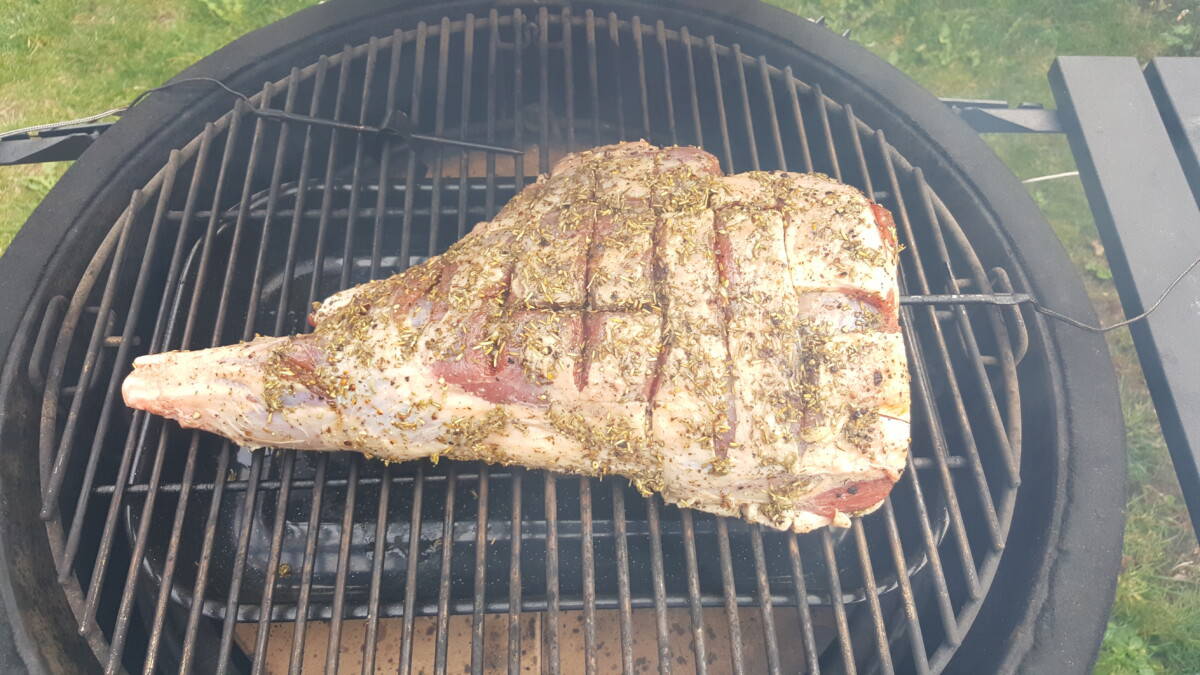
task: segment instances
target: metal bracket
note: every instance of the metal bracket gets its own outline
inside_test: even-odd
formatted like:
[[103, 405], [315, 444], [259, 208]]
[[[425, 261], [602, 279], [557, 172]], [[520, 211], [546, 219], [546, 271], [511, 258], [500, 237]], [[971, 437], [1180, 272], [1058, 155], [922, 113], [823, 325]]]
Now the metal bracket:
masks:
[[1040, 104], [1023, 103], [1011, 108], [1007, 102], [987, 99], [965, 99], [943, 98], [942, 101], [956, 113], [978, 133], [1063, 133], [1056, 110], [1046, 109]]
[[112, 125], [108, 123], [98, 123], [43, 131], [35, 135], [26, 134], [0, 139], [0, 166], [6, 166], [76, 160], [98, 138], [100, 134]]

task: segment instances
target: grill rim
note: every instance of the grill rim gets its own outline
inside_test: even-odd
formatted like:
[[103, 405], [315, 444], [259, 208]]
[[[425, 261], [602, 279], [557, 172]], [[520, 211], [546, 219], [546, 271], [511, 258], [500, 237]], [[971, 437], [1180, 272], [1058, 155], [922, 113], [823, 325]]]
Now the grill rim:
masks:
[[[858, 102], [867, 97], [905, 119], [924, 149], [939, 155], [939, 162], [920, 161], [943, 196], [948, 182], [1001, 223], [1032, 223], [1032, 227], [1005, 231], [1013, 261], [1046, 276], [1048, 270], [1067, 269], [1066, 278], [1034, 287], [1022, 274], [1016, 281], [1047, 303], [1085, 317], [1093, 314], [1077, 276], [1069, 272], [1064, 251], [1030, 199], [978, 136], [920, 87], [861, 47], [784, 11], [750, 2], [727, 7], [716, 0], [703, 0], [655, 8], [656, 14], [680, 6], [725, 19], [734, 31], [722, 39], [737, 38], [736, 28], [765, 32], [790, 47], [800, 45], [814, 58], [821, 58], [861, 91], [850, 95], [861, 118], [874, 127], [871, 110]], [[0, 315], [15, 320], [0, 322], [0, 346], [10, 353], [0, 380], [7, 401], [15, 387], [26, 387], [17, 378], [46, 298], [71, 275], [49, 273], [72, 265], [68, 251], [93, 244], [105, 233], [84, 222], [112, 222], [129, 201], [114, 185], [143, 185], [158, 164], [129, 161], [144, 147], [177, 147], [198, 133], [203, 121], [228, 108], [223, 94], [180, 92], [160, 95], [132, 112], [101, 138], [65, 177], [31, 217], [0, 263], [0, 280], [9, 291], [0, 301]], [[1117, 515], [1122, 510], [1124, 490], [1089, 491], [1090, 477], [1124, 475], [1120, 407], [1104, 340], [1039, 321], [1046, 348], [1055, 350], [1060, 394], [1072, 397], [1057, 414], [1060, 465], [1055, 488], [1074, 509]], [[1076, 606], [1085, 601], [1103, 618], [1111, 601], [1120, 546], [1096, 552], [1096, 541], [1120, 543], [1121, 517], [1098, 519], [1111, 536], [1097, 537], [1097, 526], [1083, 527], [1066, 520], [1060, 507], [1048, 531], [1061, 553], [1043, 558], [1032, 602], [1009, 649], [1007, 663], [1013, 667], [1028, 655], [1041, 665], [1090, 663], [1104, 621], [1067, 623], [1047, 609], [1066, 599]], [[364, 16], [386, 10], [402, 14], [420, 8], [438, 16], [466, 3], [428, 7], [423, 2], [387, 3], [365, 0], [349, 0], [334, 7], [313, 7], [238, 40], [180, 74], [218, 76], [241, 89], [254, 90], [263, 79], [281, 76], [272, 65], [287, 61], [288, 47], [309, 37], [321, 43], [364, 42], [368, 34], [351, 26]], [[25, 614], [36, 602], [16, 610], [13, 575], [28, 574], [29, 559], [14, 559], [14, 552], [37, 552], [41, 528], [12, 514], [20, 512], [18, 493], [9, 489], [21, 476], [4, 475], [3, 564], [0, 568], [0, 591], [9, 609], [18, 648], [44, 667], [80, 646], [72, 625], [54, 633], [53, 653], [46, 635], [30, 636]], [[6, 407], [0, 413], [6, 447], [29, 441], [18, 432], [22, 416]], [[1056, 636], [1057, 645], [1033, 644], [1033, 629]], [[650, 7], [606, 2], [632, 16]], [[1081, 584], [1048, 583], [1061, 578], [1088, 580], [1088, 592], [1080, 593]], [[888, 127], [891, 142], [903, 150], [910, 142]], [[1096, 593], [1095, 579], [1111, 579], [1107, 592]], [[1066, 452], [1070, 447], [1093, 449], [1089, 456]], [[830, 97], [845, 100], [847, 95], [828, 88]], [[181, 117], [175, 113], [185, 105], [193, 114]], [[1082, 427], [1078, 410], [1090, 413]], [[43, 538], [40, 553], [49, 554]], [[93, 163], [105, 171], [89, 171]]]

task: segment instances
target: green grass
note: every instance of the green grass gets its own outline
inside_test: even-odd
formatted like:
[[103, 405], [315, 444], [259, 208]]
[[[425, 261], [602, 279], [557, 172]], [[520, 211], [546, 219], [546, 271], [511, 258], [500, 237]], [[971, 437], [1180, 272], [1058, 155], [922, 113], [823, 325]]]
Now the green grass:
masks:
[[[241, 0], [188, 0], [180, 2], [153, 0], [0, 0], [0, 130], [80, 116], [127, 104], [138, 92], [158, 85], [207, 54], [251, 30], [314, 3], [310, 0], [272, 0], [268, 2], [245, 2]], [[5, 247], [44, 194], [67, 167], [60, 163], [0, 169], [0, 251]]]
[[[779, 1], [775, 3], [809, 17], [824, 15], [835, 30], [852, 29], [854, 38], [937, 94], [1053, 103], [1045, 76], [1053, 57], [1064, 54], [1119, 54], [1146, 59], [1159, 54], [1198, 54], [1197, 0], [1182, 3], [1163, 0], [1076, 0], [1045, 3], [1032, 0], [826, 0]], [[154, 86], [237, 36], [310, 3], [306, 0], [247, 2], [243, 0], [190, 0], [171, 4], [153, 1], [0, 0], [0, 130], [82, 115], [128, 102], [141, 89]], [[1114, 610], [1097, 667], [1097, 673], [1200, 673], [1200, 557], [1128, 333], [1120, 331], [1110, 337], [1128, 428], [1130, 483], [1124, 564]], [[1066, 246], [1104, 320], [1117, 320], [1120, 311], [1087, 204], [1077, 180], [1068, 179], [1031, 185], [1031, 193]], [[65, 168], [62, 164], [0, 169], [0, 251]], [[1075, 169], [1063, 137], [989, 137], [990, 144], [1020, 178]]]

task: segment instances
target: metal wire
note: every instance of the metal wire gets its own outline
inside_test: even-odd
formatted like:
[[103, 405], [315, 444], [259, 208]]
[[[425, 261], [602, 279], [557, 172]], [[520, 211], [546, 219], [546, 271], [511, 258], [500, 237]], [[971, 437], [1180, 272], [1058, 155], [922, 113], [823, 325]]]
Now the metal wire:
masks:
[[1149, 308], [1138, 314], [1113, 324], [1095, 326], [1061, 313], [1038, 302], [1030, 294], [1016, 293], [963, 294], [928, 294], [903, 296], [900, 300], [900, 305], [973, 305], [977, 304], [999, 306], [1029, 305], [1034, 311], [1082, 330], [1103, 334], [1135, 323], [1147, 319], [1200, 263], [1200, 257], [1197, 257], [1178, 275], [1168, 284]]
[[1147, 318], [1161, 305], [1168, 296], [1200, 263], [1200, 257], [1197, 257], [1166, 287], [1151, 306], [1139, 314], [1108, 326], [1092, 326], [1030, 300], [1029, 304], [1037, 312], [1081, 329], [1098, 333], [1106, 333], [1132, 324]]
[[0, 141], [12, 137], [34, 134], [94, 122], [112, 116], [118, 116], [129, 108], [126, 106], [112, 109], [84, 117], [36, 125], [15, 129], [0, 133]]
[[356, 124], [274, 109], [255, 107], [248, 95], [234, 89], [219, 79], [199, 76], [181, 79], [141, 92], [126, 106], [112, 109], [86, 117], [21, 128], [0, 134], [0, 140], [10, 137], [63, 128], [122, 114], [147, 98], [150, 94], [185, 84], [201, 82], [211, 83], [246, 103], [250, 108], [250, 112], [259, 117], [279, 121], [287, 121], [310, 125], [323, 126], [357, 132], [399, 136], [409, 140], [453, 146], [463, 149], [516, 155], [524, 152], [517, 149], [470, 141], [409, 132], [403, 129], [406, 118], [405, 114], [389, 110], [383, 124], [377, 127], [363, 124]]

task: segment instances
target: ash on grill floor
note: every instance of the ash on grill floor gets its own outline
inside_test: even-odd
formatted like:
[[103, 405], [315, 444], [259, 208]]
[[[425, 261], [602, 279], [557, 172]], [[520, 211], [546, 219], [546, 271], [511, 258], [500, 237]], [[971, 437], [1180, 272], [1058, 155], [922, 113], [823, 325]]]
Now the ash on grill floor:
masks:
[[[729, 625], [722, 608], [704, 609], [704, 638], [707, 664], [713, 672], [728, 672], [732, 669]], [[522, 617], [521, 673], [549, 673], [549, 647], [543, 640], [544, 613], [525, 613]], [[632, 617], [634, 672], [658, 671], [655, 613], [651, 610], [633, 610]], [[596, 611], [597, 649], [597, 671], [603, 673], [621, 671], [619, 612], [615, 610]], [[583, 612], [561, 612], [559, 622], [561, 672], [584, 672]], [[694, 650], [691, 619], [687, 609], [667, 610], [672, 665], [682, 672], [694, 672]], [[508, 673], [507, 614], [487, 615], [484, 626], [484, 674]], [[469, 673], [471, 666], [470, 615], [450, 616], [446, 673]], [[417, 617], [414, 623], [414, 646], [411, 672], [419, 675], [435, 672], [435, 647], [436, 617]], [[367, 628], [367, 621], [353, 620], [343, 623], [338, 673], [361, 673], [363, 666], [363, 644]], [[379, 622], [375, 673], [395, 673], [398, 666], [402, 618], [384, 619]], [[271, 624], [265, 671], [271, 675], [287, 673], [294, 626], [291, 621]], [[320, 672], [326, 665], [329, 623], [316, 622], [307, 625], [303, 672]], [[760, 609], [744, 608], [738, 612], [743, 644], [756, 645], [763, 639]], [[797, 634], [801, 629], [797, 613], [783, 608], [775, 614], [776, 629], [783, 634]], [[240, 623], [234, 634], [239, 646], [248, 653], [253, 653], [257, 625]], [[761, 650], [750, 649], [744, 652], [745, 673], [767, 672], [767, 663]], [[798, 649], [781, 654], [783, 672], [803, 672], [804, 652]]]

